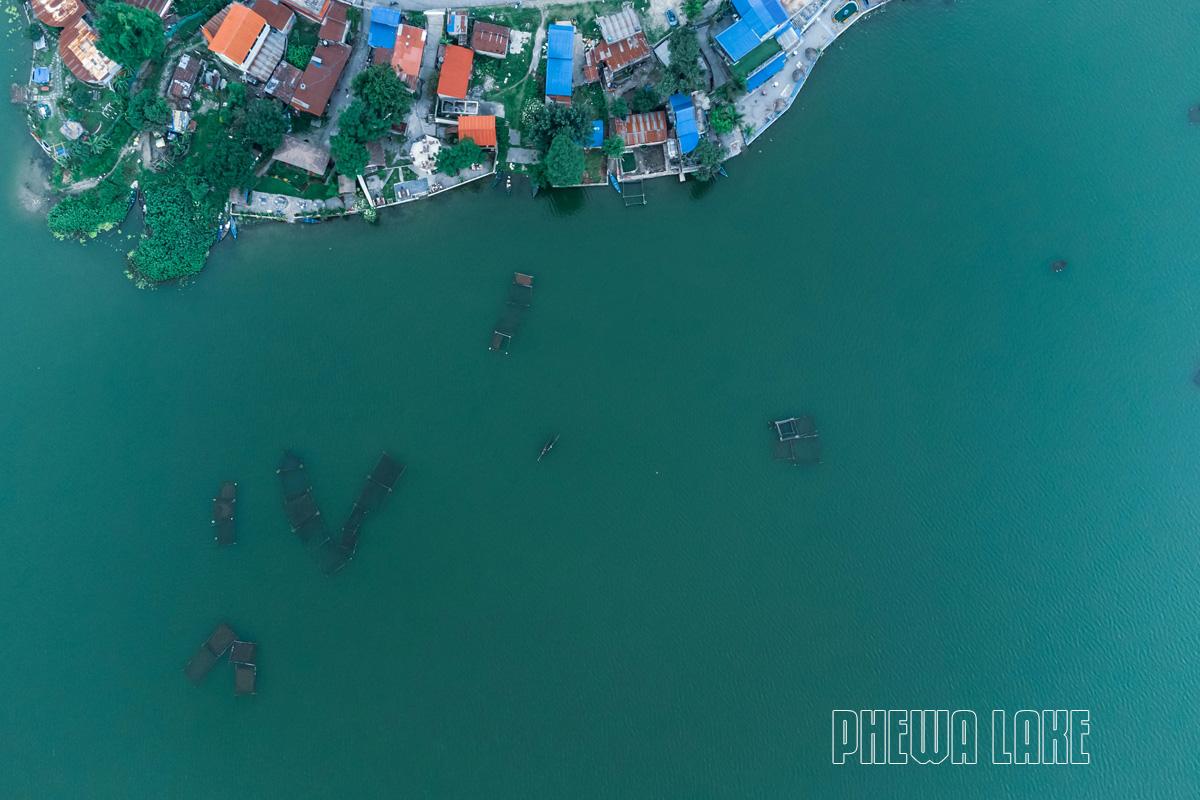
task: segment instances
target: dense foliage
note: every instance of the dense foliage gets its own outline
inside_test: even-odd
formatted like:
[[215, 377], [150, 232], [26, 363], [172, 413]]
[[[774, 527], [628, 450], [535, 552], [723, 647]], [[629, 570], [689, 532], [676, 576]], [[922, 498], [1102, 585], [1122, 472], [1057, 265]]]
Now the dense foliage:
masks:
[[633, 99], [632, 108], [635, 113], [646, 113], [654, 110], [658, 108], [662, 105], [662, 99], [656, 90], [649, 86], [643, 86], [636, 90]]
[[116, 227], [128, 214], [130, 189], [111, 177], [100, 182], [95, 188], [80, 194], [67, 196], [50, 210], [47, 220], [50, 231], [57, 238], [89, 238]]
[[452, 147], [443, 147], [439, 153], [437, 163], [438, 171], [452, 176], [480, 161], [482, 156], [482, 150], [473, 139], [468, 137], [461, 140]]
[[709, 115], [709, 126], [714, 133], [722, 135], [732, 132], [742, 120], [742, 115], [735, 105], [728, 103], [724, 103], [714, 106]]
[[554, 186], [566, 186], [579, 184], [585, 168], [585, 159], [582, 147], [572, 136], [564, 132], [555, 136], [543, 160], [547, 181]]
[[305, 69], [311, 60], [317, 44], [292, 40], [288, 42], [285, 53], [285, 60], [289, 63], [301, 70]]
[[627, 118], [629, 111], [629, 107], [626, 101], [622, 98], [618, 97], [612, 102], [610, 110], [613, 117], [623, 119]]
[[287, 121], [282, 105], [273, 99], [264, 97], [253, 99], [245, 106], [243, 120], [245, 139], [268, 150], [278, 148], [287, 129]]
[[126, 117], [129, 123], [136, 131], [149, 127], [165, 125], [171, 119], [171, 110], [165, 99], [157, 94], [154, 89], [148, 87], [133, 95], [130, 99], [126, 113]]
[[556, 138], [564, 134], [571, 140], [578, 142], [584, 140], [591, 131], [591, 121], [580, 107], [576, 105], [567, 106], [554, 103], [541, 106], [530, 114], [526, 122], [526, 132], [539, 150], [546, 150]]
[[408, 88], [388, 65], [374, 65], [357, 74], [352, 83], [353, 99], [338, 118], [338, 133], [330, 139], [331, 151], [339, 174], [350, 176], [362, 174], [370, 160], [365, 145], [378, 139], [389, 131], [393, 124], [402, 121], [411, 108], [413, 97]]
[[165, 43], [162, 21], [154, 12], [120, 2], [108, 2], [100, 6], [96, 27], [99, 34], [98, 47], [105, 54], [121, 65], [135, 69], [144, 61], [161, 53]]
[[705, 3], [704, 0], [683, 0], [682, 9], [690, 24], [698, 21], [702, 14]]
[[670, 65], [665, 68], [659, 86], [660, 93], [667, 96], [680, 92], [687, 93], [703, 88], [705, 84], [704, 72], [700, 65], [700, 52], [699, 43], [694, 32], [685, 28], [677, 31], [669, 38], [668, 48]]
[[156, 178], [146, 187], [146, 225], [151, 234], [143, 236], [137, 248], [129, 254], [130, 263], [139, 275], [153, 281], [166, 281], [199, 272], [204, 266], [208, 251], [214, 242], [217, 215], [220, 205], [203, 193], [198, 199], [196, 190], [202, 187], [180, 172], [170, 172]]
[[613, 135], [606, 138], [603, 143], [602, 148], [602, 152], [607, 156], [611, 158], [617, 158], [621, 156], [625, 149], [625, 143], [622, 137], [617, 135]]
[[691, 161], [699, 167], [694, 173], [696, 177], [702, 181], [709, 181], [716, 177], [727, 154], [723, 145], [707, 136], [702, 138], [693, 151], [689, 154]]

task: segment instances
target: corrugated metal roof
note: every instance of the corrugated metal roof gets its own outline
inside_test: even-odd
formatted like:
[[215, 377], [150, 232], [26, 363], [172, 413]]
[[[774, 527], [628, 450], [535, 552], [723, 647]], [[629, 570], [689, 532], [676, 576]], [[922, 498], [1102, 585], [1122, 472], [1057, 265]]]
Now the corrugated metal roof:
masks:
[[397, 29], [400, 23], [400, 12], [395, 9], [375, 6], [371, 10], [368, 43], [371, 48], [394, 48], [397, 34]]
[[761, 40], [765, 38], [776, 28], [786, 22], [788, 16], [780, 4], [778, 0], [733, 0], [733, 4], [740, 17], [750, 24], [756, 36]]
[[765, 84], [770, 78], [781, 72], [786, 64], [786, 53], [780, 52], [773, 58], [765, 63], [747, 78], [747, 92], [751, 92]]
[[692, 151], [699, 142], [699, 135], [694, 106], [690, 97], [682, 94], [677, 94], [670, 97], [669, 104], [675, 118], [676, 135], [679, 140], [681, 152], [686, 154]]
[[612, 123], [614, 134], [621, 136], [627, 147], [635, 147], [654, 144], [661, 144], [669, 138], [670, 130], [666, 111], [656, 111], [651, 113], [631, 114], [625, 121], [615, 117]]
[[574, 26], [569, 24], [557, 23], [549, 26], [548, 33], [546, 91], [546, 97], [570, 97], [572, 92], [573, 76]]
[[643, 31], [637, 14], [632, 7], [625, 7], [619, 12], [609, 15], [601, 15], [596, 17], [596, 22], [605, 41], [611, 44]]
[[574, 41], [574, 26], [569, 24], [556, 23], [549, 26], [548, 33], [548, 44], [547, 55], [548, 59], [560, 58], [569, 60], [573, 57]]
[[755, 48], [761, 42], [749, 23], [744, 17], [716, 35], [716, 40], [733, 62], [739, 61]]

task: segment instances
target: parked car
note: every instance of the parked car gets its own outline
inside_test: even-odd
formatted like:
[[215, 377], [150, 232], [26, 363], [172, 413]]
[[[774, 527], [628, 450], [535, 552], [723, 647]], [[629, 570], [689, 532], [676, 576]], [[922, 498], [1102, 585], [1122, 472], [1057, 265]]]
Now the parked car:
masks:
[[678, 27], [678, 19], [676, 13], [671, 9], [666, 9], [665, 14], [666, 18], [670, 27]]

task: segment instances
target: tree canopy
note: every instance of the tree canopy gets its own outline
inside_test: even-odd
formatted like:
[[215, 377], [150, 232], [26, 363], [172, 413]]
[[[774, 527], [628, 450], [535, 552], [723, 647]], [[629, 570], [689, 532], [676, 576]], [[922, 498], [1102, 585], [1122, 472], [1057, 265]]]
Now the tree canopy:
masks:
[[680, 92], [686, 93], [703, 88], [705, 83], [704, 72], [700, 65], [700, 48], [695, 32], [687, 29], [679, 29], [669, 38], [668, 48], [670, 65], [665, 68], [659, 86], [660, 92], [664, 95], [671, 95]]
[[125, 218], [129, 209], [130, 189], [110, 176], [91, 190], [75, 195], [67, 195], [50, 210], [47, 220], [50, 231], [57, 238], [90, 238], [115, 227]]
[[246, 106], [244, 114], [244, 132], [247, 140], [266, 149], [278, 148], [287, 129], [287, 123], [282, 106], [276, 101], [265, 97], [252, 99]]
[[130, 98], [126, 113], [126, 117], [129, 123], [136, 131], [149, 127], [165, 125], [171, 119], [171, 109], [163, 97], [159, 96], [152, 88], [147, 87], [135, 94]]
[[626, 101], [622, 98], [618, 97], [611, 103], [611, 113], [613, 117], [624, 119], [628, 117], [629, 111], [629, 107]]
[[559, 135], [564, 134], [573, 141], [580, 142], [591, 132], [591, 121], [579, 105], [564, 106], [554, 102], [540, 107], [531, 113], [526, 124], [526, 132], [541, 150], [545, 150]]
[[731, 103], [722, 103], [713, 108], [709, 115], [709, 124], [712, 131], [720, 135], [728, 134], [733, 131], [742, 120], [742, 115], [735, 105]]
[[567, 133], [563, 132], [555, 136], [543, 160], [547, 180], [554, 186], [566, 186], [580, 183], [585, 167], [585, 159], [582, 146]]
[[617, 158], [621, 156], [625, 149], [625, 143], [622, 137], [617, 135], [613, 135], [606, 138], [603, 143], [602, 150], [605, 155], [611, 158]]
[[369, 67], [358, 73], [352, 81], [352, 89], [355, 97], [362, 100], [365, 105], [376, 117], [394, 122], [407, 115], [412, 105], [413, 97], [405, 83], [401, 81], [393, 69], [388, 64], [378, 64]]
[[699, 168], [694, 174], [700, 181], [710, 181], [718, 174], [720, 167], [726, 156], [726, 150], [720, 143], [706, 136], [702, 138], [690, 154], [690, 158]]
[[450, 175], [456, 175], [462, 170], [480, 161], [482, 154], [482, 150], [472, 138], [468, 137], [461, 140], [452, 147], [443, 147], [439, 153], [437, 163], [438, 171]]
[[120, 2], [107, 2], [100, 6], [96, 27], [99, 34], [97, 45], [102, 52], [123, 66], [135, 69], [144, 61], [159, 54], [163, 51], [165, 41], [162, 21], [154, 12]]
[[705, 4], [704, 0], [683, 0], [682, 9], [690, 24], [698, 21], [703, 12], [703, 9]]
[[633, 99], [632, 108], [635, 113], [644, 113], [652, 111], [658, 108], [662, 105], [662, 100], [659, 94], [654, 88], [647, 86], [643, 86], [636, 90]]
[[347, 176], [352, 177], [362, 174], [370, 160], [370, 156], [365, 144], [359, 141], [349, 134], [343, 131], [333, 136], [330, 141], [330, 151], [338, 173]]

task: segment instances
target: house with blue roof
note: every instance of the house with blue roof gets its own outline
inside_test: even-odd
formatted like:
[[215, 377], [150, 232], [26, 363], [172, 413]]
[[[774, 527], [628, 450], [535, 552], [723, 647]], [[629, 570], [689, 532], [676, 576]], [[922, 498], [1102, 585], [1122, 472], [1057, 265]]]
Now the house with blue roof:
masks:
[[775, 36], [788, 25], [788, 15], [778, 0], [732, 0], [739, 19], [716, 35], [715, 39], [732, 63], [738, 62], [761, 43]]
[[699, 126], [694, 105], [690, 96], [680, 93], [671, 96], [668, 101], [668, 109], [674, 121], [676, 136], [678, 140], [681, 154], [690, 153], [699, 144]]
[[571, 23], [554, 23], [548, 27], [546, 90], [546, 100], [569, 104], [573, 87], [573, 71], [575, 28]]
[[368, 36], [368, 43], [371, 48], [391, 49], [395, 47], [398, 29], [401, 22], [400, 10], [376, 6], [371, 9]]

